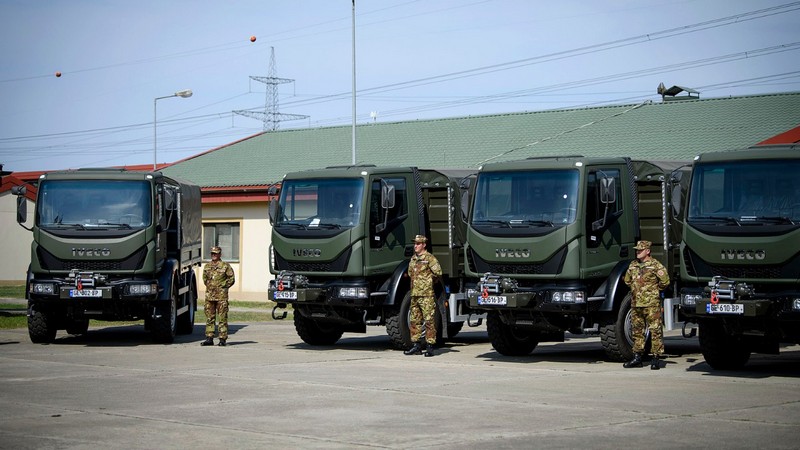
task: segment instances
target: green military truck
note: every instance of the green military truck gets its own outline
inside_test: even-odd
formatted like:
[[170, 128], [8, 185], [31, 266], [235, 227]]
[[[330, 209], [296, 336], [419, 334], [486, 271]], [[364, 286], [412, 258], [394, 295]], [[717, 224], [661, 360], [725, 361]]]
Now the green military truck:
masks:
[[[160, 172], [131, 172], [115, 169], [81, 169], [44, 174], [39, 178], [30, 262], [27, 275], [28, 327], [31, 342], [51, 343], [61, 328], [70, 334], [86, 334], [90, 319], [113, 321], [143, 320], [156, 342], [171, 343], [177, 334], [192, 333], [197, 301], [197, 282], [193, 268], [200, 266], [202, 230], [200, 189], [196, 185], [163, 176]], [[18, 197], [18, 221], [24, 225], [27, 215], [25, 198]], [[23, 187], [14, 193], [24, 195]]]
[[[467, 234], [467, 275], [481, 278], [476, 289], [468, 291], [469, 308], [487, 311], [487, 329], [494, 348], [503, 355], [528, 355], [541, 341], [564, 341], [566, 331], [574, 334], [600, 334], [602, 345], [609, 359], [621, 361], [633, 357], [630, 327], [630, 293], [622, 280], [629, 264], [635, 256], [633, 249], [638, 239], [652, 240], [652, 256], [662, 262], [675, 280], [678, 273], [677, 245], [680, 241], [680, 200], [688, 178], [680, 163], [666, 162], [657, 164], [625, 158], [588, 158], [579, 156], [537, 158], [488, 164], [478, 174]], [[673, 329], [679, 300], [673, 284], [667, 291], [676, 293], [666, 299], [667, 329]]]
[[715, 369], [738, 369], [746, 364], [752, 352], [778, 354], [781, 343], [800, 344], [800, 145], [754, 147], [741, 150], [701, 154], [694, 161], [681, 249], [682, 314], [699, 324], [699, 343], [706, 362]]
[[[429, 238], [428, 250], [441, 262], [443, 277], [436, 289], [441, 309], [437, 316], [443, 325], [437, 328], [447, 336], [453, 337], [470, 318], [465, 308], [463, 250], [466, 222], [461, 213], [462, 195], [465, 203], [469, 192], [467, 171], [426, 170], [413, 167], [390, 168], [360, 165], [336, 167], [292, 173], [285, 176], [281, 183], [279, 200], [270, 204], [272, 235], [270, 270], [276, 277], [269, 282], [268, 295], [281, 309], [292, 304], [296, 331], [303, 341], [312, 345], [331, 345], [338, 341], [344, 332], [364, 333], [368, 325], [385, 326], [392, 345], [398, 349], [411, 345], [408, 320], [410, 302], [408, 278], [404, 275], [413, 250], [414, 235], [421, 234]], [[473, 317], [471, 324], [480, 324], [481, 317]]]

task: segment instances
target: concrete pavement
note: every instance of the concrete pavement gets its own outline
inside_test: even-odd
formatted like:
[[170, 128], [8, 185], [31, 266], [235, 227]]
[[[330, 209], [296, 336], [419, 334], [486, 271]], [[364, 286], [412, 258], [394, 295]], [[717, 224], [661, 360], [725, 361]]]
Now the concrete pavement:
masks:
[[562, 343], [542, 344], [528, 357], [504, 357], [493, 350], [483, 327], [465, 330], [431, 359], [391, 350], [383, 328], [371, 327], [367, 335], [347, 334], [333, 347], [309, 347], [298, 338], [290, 321], [269, 323], [232, 324], [228, 347], [200, 347], [203, 327], [196, 325], [194, 335], [182, 336], [172, 345], [153, 344], [141, 326], [110, 326], [92, 329], [85, 337], [69, 337], [61, 331], [55, 345], [30, 344], [26, 329], [0, 330], [0, 447], [5, 448], [432, 448], [616, 448], [625, 447], [688, 448], [798, 448], [797, 432], [800, 428], [800, 346], [787, 347], [781, 356], [756, 355], [742, 372], [715, 372], [703, 361], [695, 340], [667, 337], [668, 366], [663, 370], [623, 369], [620, 363], [605, 363], [598, 338], [581, 338]]

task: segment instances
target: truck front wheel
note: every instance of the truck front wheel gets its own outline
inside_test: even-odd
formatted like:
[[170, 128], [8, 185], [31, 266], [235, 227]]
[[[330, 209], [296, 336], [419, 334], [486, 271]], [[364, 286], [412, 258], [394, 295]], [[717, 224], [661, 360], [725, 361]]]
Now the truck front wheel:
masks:
[[[612, 361], [630, 361], [633, 357], [633, 341], [631, 319], [631, 295], [630, 291], [624, 298], [612, 322], [605, 324], [600, 330], [601, 344], [608, 358]], [[644, 353], [649, 353], [651, 344], [649, 330], [646, 330]]]
[[304, 317], [299, 311], [295, 310], [294, 317], [295, 328], [298, 335], [305, 343], [316, 346], [323, 345], [333, 345], [341, 338], [343, 331], [341, 327], [334, 324], [321, 324], [311, 319]]
[[496, 351], [505, 356], [525, 356], [530, 354], [536, 347], [538, 343], [535, 332], [518, 329], [504, 323], [500, 317], [500, 313], [496, 311], [490, 311], [487, 315], [487, 331], [492, 344]]
[[55, 339], [57, 332], [56, 319], [51, 313], [31, 308], [28, 318], [28, 324], [29, 336], [32, 343], [52, 343]]
[[699, 342], [702, 353], [706, 361], [713, 369], [720, 370], [735, 370], [740, 369], [748, 362], [751, 353], [749, 348], [740, 336], [730, 335], [726, 333], [724, 325], [721, 320], [706, 320], [699, 323]]
[[156, 307], [156, 316], [152, 321], [152, 331], [154, 341], [160, 343], [173, 343], [176, 335], [176, 305], [177, 301], [176, 296], [176, 290], [174, 287], [169, 301]]
[[[403, 298], [399, 308], [393, 310], [387, 315], [386, 322], [386, 329], [389, 336], [392, 347], [399, 350], [404, 350], [409, 348], [412, 344], [410, 336], [410, 311], [411, 297], [408, 291]], [[438, 308], [434, 315], [437, 333], [437, 345], [441, 345], [443, 342], [441, 326], [442, 320]], [[422, 330], [421, 340], [425, 340], [425, 329]], [[450, 328], [448, 324], [448, 336], [452, 337], [456, 333], [450, 334]], [[454, 332], [460, 331], [460, 328]]]

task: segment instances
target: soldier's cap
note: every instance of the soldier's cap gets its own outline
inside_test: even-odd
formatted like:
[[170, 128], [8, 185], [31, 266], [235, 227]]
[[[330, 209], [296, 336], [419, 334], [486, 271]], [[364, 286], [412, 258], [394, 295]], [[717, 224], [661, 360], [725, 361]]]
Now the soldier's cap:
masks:
[[217, 246], [215, 246], [211, 248], [211, 253], [214, 254], [221, 254], [221, 247]]
[[640, 240], [634, 248], [637, 250], [641, 250], [650, 249], [652, 244], [650, 241], [644, 240]]
[[416, 235], [414, 239], [414, 242], [417, 243], [425, 243], [427, 242], [427, 238], [425, 236], [421, 235]]

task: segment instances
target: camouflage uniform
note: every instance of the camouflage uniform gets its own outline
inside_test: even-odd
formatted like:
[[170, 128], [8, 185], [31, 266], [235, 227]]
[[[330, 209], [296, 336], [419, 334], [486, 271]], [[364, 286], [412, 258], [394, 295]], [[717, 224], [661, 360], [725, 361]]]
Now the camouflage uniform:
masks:
[[[411, 258], [407, 272], [411, 280], [410, 330], [411, 342], [418, 342], [421, 338], [421, 331], [423, 320], [425, 325], [426, 342], [431, 345], [435, 344], [437, 335], [435, 318], [436, 304], [433, 285], [434, 279], [442, 276], [442, 270], [437, 258], [424, 249], [420, 254], [416, 254]], [[427, 240], [422, 236], [417, 236], [415, 242], [423, 242]]]
[[[644, 351], [645, 339], [645, 331], [648, 326], [651, 332], [652, 348], [652, 353], [658, 357], [664, 353], [662, 321], [661, 315], [662, 311], [660, 291], [669, 285], [670, 279], [666, 269], [660, 262], [648, 255], [644, 260], [634, 260], [630, 265], [624, 277], [624, 282], [631, 290], [632, 298], [631, 309], [632, 333], [634, 338], [633, 353], [640, 354]], [[639, 250], [645, 248], [649, 249], [651, 244], [649, 241], [640, 241], [635, 248]]]
[[[235, 277], [234, 272], [229, 264], [221, 260], [213, 261], [206, 264], [203, 271], [203, 280], [206, 287], [205, 302], [204, 306], [206, 317], [206, 323], [205, 334], [207, 338], [213, 338], [217, 316], [219, 316], [219, 326], [218, 332], [220, 340], [226, 340], [228, 336], [228, 290], [235, 282]], [[213, 247], [211, 253], [219, 253], [219, 247]]]

